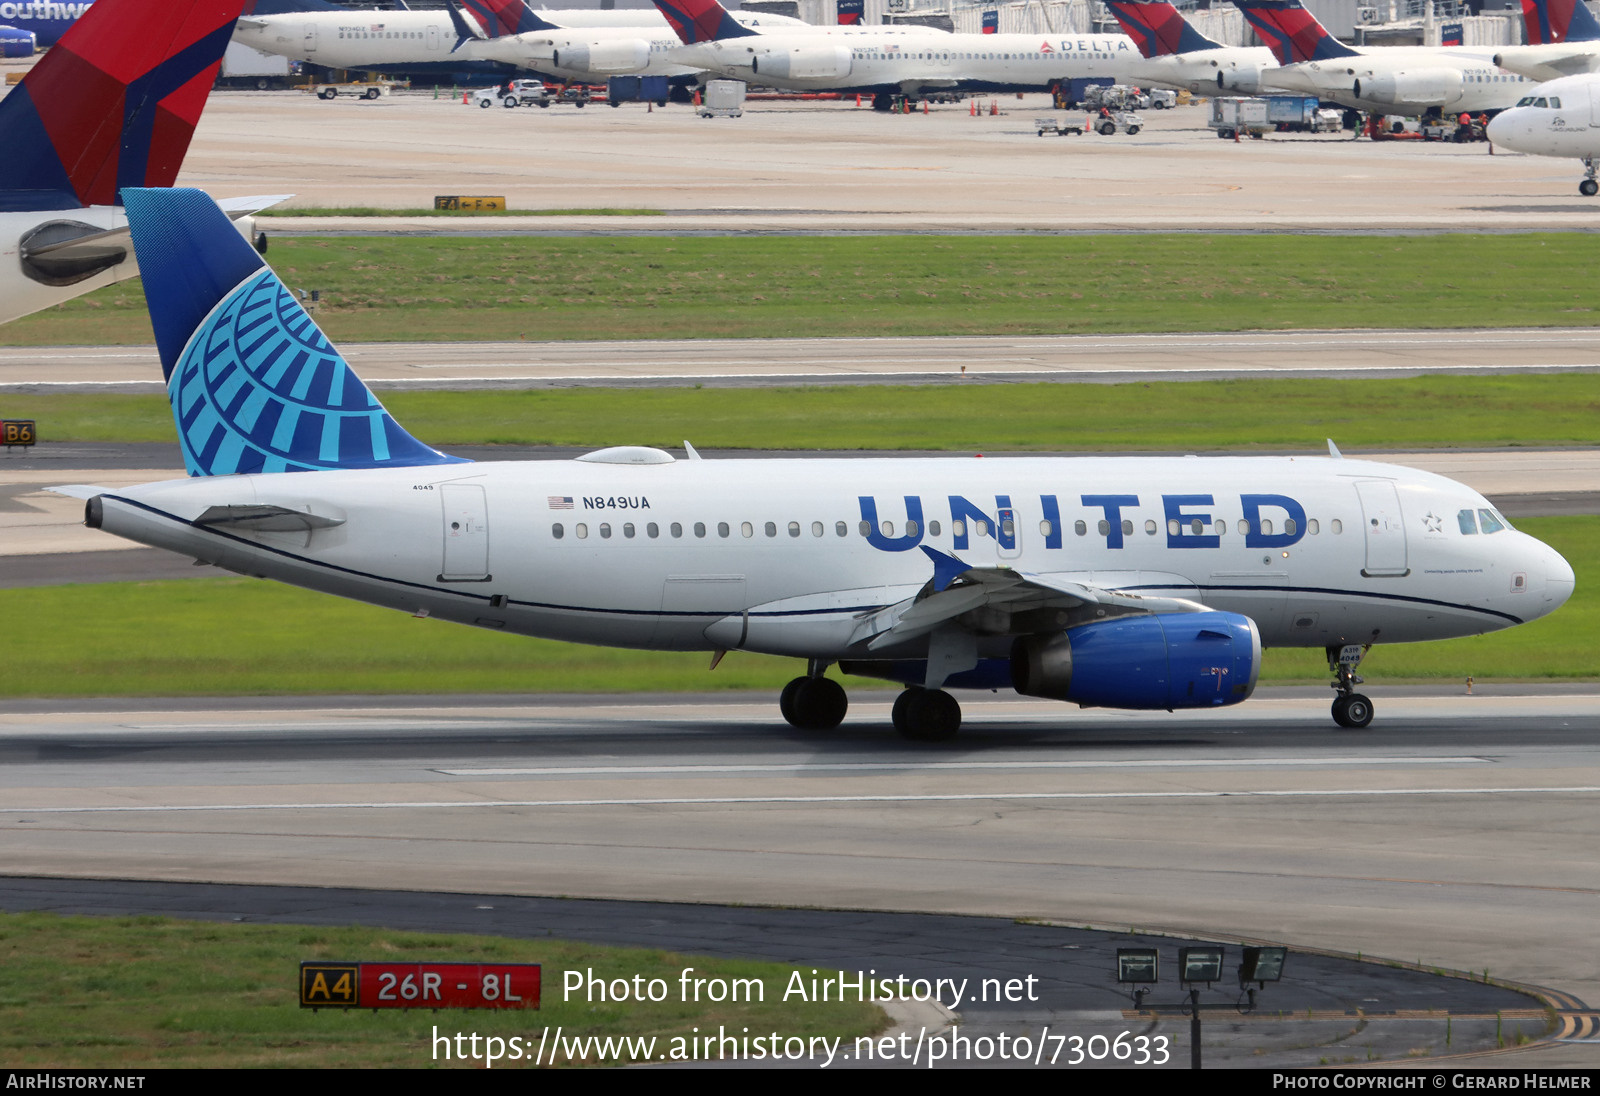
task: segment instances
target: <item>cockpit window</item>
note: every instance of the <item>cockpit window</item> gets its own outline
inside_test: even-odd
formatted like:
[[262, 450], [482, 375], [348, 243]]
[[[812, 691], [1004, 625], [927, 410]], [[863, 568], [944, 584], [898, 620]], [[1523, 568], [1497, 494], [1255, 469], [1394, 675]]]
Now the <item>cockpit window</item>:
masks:
[[1519, 107], [1524, 107], [1532, 105], [1534, 101], [1534, 97], [1530, 96], [1525, 96], [1517, 101], [1516, 106]]
[[1503, 523], [1493, 511], [1482, 508], [1479, 512], [1482, 530], [1486, 534], [1491, 534], [1500, 531], [1505, 527]]
[[1548, 101], [1549, 107], [1553, 109], [1561, 109], [1561, 102], [1559, 97], [1550, 97]]
[[1537, 108], [1542, 108], [1547, 107], [1548, 104], [1546, 98], [1540, 97], [1534, 99], [1531, 105]]
[[1478, 531], [1474, 511], [1470, 509], [1464, 509], [1458, 512], [1458, 522], [1461, 533], [1465, 535], [1476, 535]]

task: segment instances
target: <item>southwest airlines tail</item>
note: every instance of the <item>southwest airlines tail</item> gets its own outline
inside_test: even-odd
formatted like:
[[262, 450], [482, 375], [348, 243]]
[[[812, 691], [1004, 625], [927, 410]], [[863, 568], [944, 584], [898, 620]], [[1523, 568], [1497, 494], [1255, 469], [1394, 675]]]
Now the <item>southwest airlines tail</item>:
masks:
[[536, 31], [559, 29], [556, 25], [546, 21], [533, 12], [523, 0], [461, 0], [462, 5], [484, 29], [489, 39]]
[[1280, 65], [1285, 65], [1361, 55], [1334, 38], [1298, 0], [1233, 0], [1261, 39], [1270, 48]]
[[1192, 27], [1171, 3], [1161, 0], [1155, 3], [1148, 0], [1106, 0], [1106, 5], [1128, 36], [1133, 39], [1143, 56], [1149, 58], [1222, 48], [1220, 44], [1205, 37]]
[[207, 194], [196, 189], [128, 189], [122, 192], [187, 470], [191, 476], [442, 464], [460, 461], [419, 443], [394, 421], [297, 301]]
[[1600, 25], [1583, 0], [1521, 0], [1528, 44], [1553, 44], [1571, 41], [1600, 41]]
[[757, 32], [740, 25], [717, 0], [654, 0], [656, 6], [682, 42], [690, 45], [705, 42], [757, 35]]
[[170, 186], [176, 177], [244, 0], [101, 0], [93, 5], [0, 104], [0, 212], [56, 210], [115, 204], [123, 186]]

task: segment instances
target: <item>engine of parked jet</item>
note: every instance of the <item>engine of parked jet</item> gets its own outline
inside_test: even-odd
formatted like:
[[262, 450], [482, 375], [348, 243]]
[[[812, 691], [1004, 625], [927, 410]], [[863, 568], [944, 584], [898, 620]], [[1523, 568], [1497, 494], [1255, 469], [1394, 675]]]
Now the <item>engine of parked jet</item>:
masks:
[[1353, 89], [1356, 98], [1385, 104], [1400, 105], [1444, 106], [1458, 100], [1463, 93], [1463, 75], [1461, 71], [1449, 68], [1431, 68], [1369, 75], [1356, 79]]
[[848, 76], [852, 68], [851, 52], [848, 47], [835, 45], [808, 45], [759, 55], [752, 60], [752, 72], [757, 76], [778, 81], [790, 79], [834, 79]]
[[649, 64], [650, 43], [644, 39], [629, 38], [591, 42], [583, 45], [563, 47], [553, 52], [552, 61], [556, 67], [572, 71], [599, 74], [613, 74], [637, 72]]
[[1262, 66], [1256, 64], [1242, 63], [1239, 64], [1219, 66], [1216, 77], [1217, 87], [1221, 90], [1246, 95], [1254, 95], [1268, 89], [1261, 81]]
[[1222, 611], [1129, 616], [1089, 624], [1054, 635], [1020, 637], [1012, 647], [1011, 678], [1018, 693], [1092, 706], [1128, 709], [1171, 709], [1220, 706], [1242, 702], [1252, 694], [1260, 667], [1261, 641], [1255, 623], [1246, 616]]

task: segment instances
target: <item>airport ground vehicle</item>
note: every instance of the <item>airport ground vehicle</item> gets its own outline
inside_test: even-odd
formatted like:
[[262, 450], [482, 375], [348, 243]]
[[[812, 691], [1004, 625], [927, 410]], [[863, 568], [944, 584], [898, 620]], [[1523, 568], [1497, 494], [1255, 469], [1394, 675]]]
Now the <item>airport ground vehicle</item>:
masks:
[[1212, 100], [1210, 125], [1216, 132], [1219, 138], [1230, 139], [1245, 135], [1257, 139], [1276, 128], [1268, 116], [1268, 105], [1266, 99], [1253, 97], [1219, 97]]
[[701, 118], [724, 117], [742, 117], [746, 91], [746, 85], [743, 81], [729, 80], [713, 80], [707, 82], [703, 90], [701, 104], [697, 111]]
[[376, 100], [382, 96], [388, 95], [395, 85], [388, 81], [365, 81], [361, 82], [329, 83], [315, 83], [307, 86], [303, 89], [312, 92], [321, 100], [333, 100], [342, 96], [348, 96], [366, 100]]
[[1083, 126], [1075, 123], [1059, 121], [1052, 117], [1039, 117], [1034, 120], [1040, 137], [1047, 134], [1062, 135], [1083, 135], [1085, 131]]
[[1130, 136], [1139, 133], [1143, 125], [1143, 119], [1139, 114], [1129, 111], [1118, 110], [1094, 119], [1094, 127], [1096, 132], [1102, 135], [1114, 135], [1120, 131]]
[[287, 88], [292, 75], [299, 70], [286, 56], [266, 53], [238, 43], [230, 42], [224, 55], [216, 86], [263, 90]]

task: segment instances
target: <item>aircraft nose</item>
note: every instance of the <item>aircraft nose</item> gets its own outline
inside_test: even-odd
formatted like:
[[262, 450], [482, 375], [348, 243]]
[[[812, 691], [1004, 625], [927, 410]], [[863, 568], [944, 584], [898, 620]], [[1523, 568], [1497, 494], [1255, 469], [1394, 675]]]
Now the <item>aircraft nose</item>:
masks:
[[[1528, 564], [1529, 592], [1536, 596], [1534, 617], [1544, 616], [1555, 611], [1569, 600], [1575, 590], [1575, 574], [1567, 560], [1554, 549], [1535, 539], [1533, 557]], [[1543, 584], [1538, 581], [1542, 574]]]
[[1490, 120], [1485, 132], [1491, 144], [1499, 145], [1510, 148], [1507, 142], [1512, 139], [1520, 122], [1526, 115], [1526, 108], [1519, 109], [1515, 108], [1503, 111]]
[[1575, 589], [1575, 574], [1570, 564], [1555, 550], [1545, 546], [1549, 559], [1546, 569], [1546, 582], [1545, 601], [1548, 606], [1547, 612], [1555, 610], [1569, 600]]

